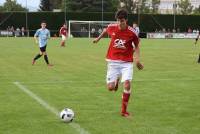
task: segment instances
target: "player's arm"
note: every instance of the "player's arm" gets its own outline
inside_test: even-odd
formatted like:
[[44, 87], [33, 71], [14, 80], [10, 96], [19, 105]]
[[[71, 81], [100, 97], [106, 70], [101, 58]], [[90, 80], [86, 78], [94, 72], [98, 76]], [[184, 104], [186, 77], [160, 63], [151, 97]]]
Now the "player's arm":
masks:
[[62, 28], [60, 28], [59, 32], [59, 36], [63, 35], [62, 34]]
[[145, 67], [143, 65], [140, 61], [140, 44], [139, 43], [135, 45], [135, 62], [138, 69], [141, 70]]
[[38, 41], [39, 31], [38, 29], [34, 35], [35, 43], [38, 44]]
[[103, 37], [105, 37], [103, 36], [107, 34], [107, 30], [105, 29], [103, 29], [103, 32], [98, 36], [100, 37], [95, 38], [93, 41], [93, 43], [98, 43], [99, 40]]
[[48, 39], [50, 39], [51, 35], [50, 36], [50, 31], [48, 30], [47, 40]]

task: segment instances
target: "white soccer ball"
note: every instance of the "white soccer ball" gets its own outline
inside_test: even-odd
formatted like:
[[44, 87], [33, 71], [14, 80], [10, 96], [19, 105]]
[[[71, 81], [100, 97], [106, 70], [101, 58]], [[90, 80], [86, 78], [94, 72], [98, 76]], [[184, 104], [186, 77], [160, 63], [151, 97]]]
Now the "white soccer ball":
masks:
[[72, 109], [66, 108], [64, 109], [60, 112], [60, 116], [61, 120], [68, 123], [68, 122], [72, 122], [74, 118], [74, 114], [75, 115]]

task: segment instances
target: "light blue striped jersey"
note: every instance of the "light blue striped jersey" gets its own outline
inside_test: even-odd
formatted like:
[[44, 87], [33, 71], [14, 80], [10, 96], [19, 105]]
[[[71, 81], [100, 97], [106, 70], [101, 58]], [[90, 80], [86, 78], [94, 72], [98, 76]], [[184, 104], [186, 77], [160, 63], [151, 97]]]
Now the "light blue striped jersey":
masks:
[[136, 28], [133, 28], [137, 35], [139, 36], [140, 31], [139, 27], [134, 27]]
[[47, 45], [47, 41], [50, 37], [50, 33], [48, 29], [44, 28], [46, 29], [44, 29], [41, 28], [37, 30], [34, 36], [37, 37], [38, 37], [39, 41], [39, 47], [43, 47]]

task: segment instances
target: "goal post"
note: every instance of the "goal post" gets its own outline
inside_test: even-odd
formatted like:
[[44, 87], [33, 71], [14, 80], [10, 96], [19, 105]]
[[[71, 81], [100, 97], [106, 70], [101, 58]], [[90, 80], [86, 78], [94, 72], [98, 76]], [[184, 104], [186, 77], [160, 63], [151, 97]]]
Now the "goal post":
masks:
[[73, 20], [69, 20], [69, 24], [68, 28], [69, 36], [67, 37], [71, 38], [69, 37], [86, 38], [91, 38], [96, 37], [101, 33], [103, 29], [107, 27], [110, 23], [114, 23], [117, 21], [81, 21]]

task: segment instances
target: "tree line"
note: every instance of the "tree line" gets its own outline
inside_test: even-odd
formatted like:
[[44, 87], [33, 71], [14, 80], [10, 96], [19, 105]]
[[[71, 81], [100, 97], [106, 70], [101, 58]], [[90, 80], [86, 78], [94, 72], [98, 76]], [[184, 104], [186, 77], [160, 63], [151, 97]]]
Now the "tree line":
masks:
[[[159, 14], [159, 10], [160, 0], [154, 0], [148, 1], [150, 0], [138, 0], [138, 2], [135, 2], [135, 0], [40, 0], [40, 3], [38, 11], [53, 11], [54, 9], [58, 9], [62, 11], [73, 12], [101, 12], [102, 10], [105, 12], [115, 12], [117, 9], [122, 8], [126, 9], [129, 13], [155, 14]], [[190, 14], [199, 14], [200, 16], [200, 6], [196, 8], [194, 8], [191, 4], [189, 0], [181, 0], [173, 5], [175, 14], [181, 14], [185, 15]], [[7, 0], [4, 4], [0, 6], [0, 11], [29, 11], [26, 8], [16, 2], [16, 0]]]

